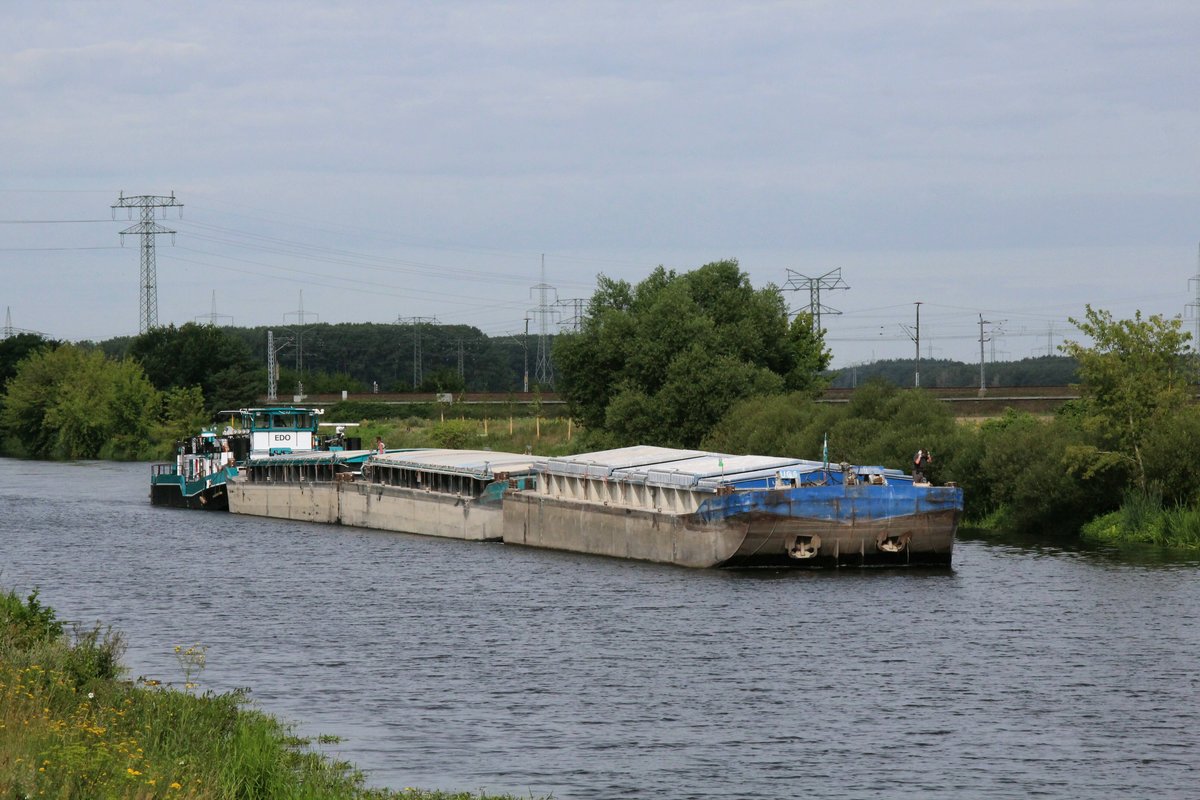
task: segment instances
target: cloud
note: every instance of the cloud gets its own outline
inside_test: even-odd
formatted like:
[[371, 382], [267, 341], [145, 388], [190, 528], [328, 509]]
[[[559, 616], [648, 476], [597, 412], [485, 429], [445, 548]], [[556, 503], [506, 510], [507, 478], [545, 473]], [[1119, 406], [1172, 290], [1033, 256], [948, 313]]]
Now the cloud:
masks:
[[126, 92], [141, 94], [170, 94], [186, 88], [205, 54], [203, 47], [194, 43], [152, 39], [137, 41], [108, 41], [73, 47], [54, 47], [30, 48], [0, 56], [0, 82], [18, 91], [45, 93], [83, 94], [100, 90], [105, 93]]

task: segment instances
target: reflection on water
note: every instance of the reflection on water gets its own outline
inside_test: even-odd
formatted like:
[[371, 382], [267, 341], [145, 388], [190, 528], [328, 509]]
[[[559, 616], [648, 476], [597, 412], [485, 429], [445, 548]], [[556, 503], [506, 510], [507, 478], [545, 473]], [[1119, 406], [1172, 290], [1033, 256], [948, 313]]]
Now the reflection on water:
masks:
[[1187, 797], [1197, 784], [1200, 716], [1200, 590], [1195, 561], [1151, 562], [1101, 550], [963, 535], [952, 571], [702, 572], [569, 554], [149, 507], [144, 465], [0, 463], [0, 584], [22, 590], [40, 585], [45, 600], [70, 619], [108, 622], [127, 633], [131, 672], [180, 681], [173, 646], [198, 642], [209, 646], [204, 685], [219, 691], [247, 685], [261, 707], [297, 723], [302, 733], [332, 732], [346, 739], [334, 750], [367, 770], [374, 784], [553, 794], [556, 798], [1007, 797]]
[[1118, 545], [1089, 541], [1070, 534], [1051, 536], [996, 531], [974, 528], [961, 528], [956, 536], [958, 542], [971, 541], [1002, 548], [1010, 548], [1022, 554], [1060, 556], [1076, 556], [1093, 560], [1097, 564], [1105, 564], [1152, 567], [1194, 569], [1200, 566], [1200, 551], [1141, 544]]

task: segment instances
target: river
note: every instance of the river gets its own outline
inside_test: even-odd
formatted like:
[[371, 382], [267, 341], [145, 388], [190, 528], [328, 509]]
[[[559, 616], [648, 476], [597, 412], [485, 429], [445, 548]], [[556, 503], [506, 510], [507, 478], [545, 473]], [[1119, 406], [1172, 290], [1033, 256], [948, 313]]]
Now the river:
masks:
[[175, 645], [208, 647], [202, 687], [219, 692], [249, 686], [256, 706], [295, 724], [300, 734], [333, 733], [344, 741], [327, 749], [367, 770], [370, 784], [547, 795], [563, 800], [602, 798], [1195, 797], [1200, 785], [1200, 561], [959, 537], [952, 570], [701, 571], [553, 552], [150, 506], [146, 464], [0, 462], [0, 587], [26, 593], [35, 586], [64, 620], [111, 625], [125, 634], [129, 673], [182, 684]]

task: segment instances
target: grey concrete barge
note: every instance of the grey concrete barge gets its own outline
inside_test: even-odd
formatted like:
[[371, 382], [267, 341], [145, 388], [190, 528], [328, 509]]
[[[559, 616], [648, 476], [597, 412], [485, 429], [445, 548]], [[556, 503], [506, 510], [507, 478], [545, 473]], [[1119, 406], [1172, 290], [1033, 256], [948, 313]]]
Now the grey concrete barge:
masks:
[[492, 451], [423, 449], [375, 453], [371, 451], [311, 451], [249, 459], [236, 476], [228, 479], [229, 509], [233, 513], [337, 524], [458, 539], [499, 541], [502, 537], [502, 497], [505, 490], [532, 481], [532, 457]]
[[762, 567], [950, 565], [957, 523], [962, 513], [962, 490], [956, 487], [935, 487], [915, 481], [897, 470], [758, 456], [739, 456], [655, 447], [631, 447], [569, 457], [538, 460], [536, 486], [506, 493], [504, 508], [504, 543], [698, 567]]
[[230, 512], [329, 523], [458, 539], [487, 541], [695, 567], [791, 567], [949, 565], [962, 504], [962, 489], [918, 483], [898, 470], [749, 455], [734, 455], [655, 447], [632, 447], [553, 459], [477, 450], [313, 451], [253, 457], [227, 482]]

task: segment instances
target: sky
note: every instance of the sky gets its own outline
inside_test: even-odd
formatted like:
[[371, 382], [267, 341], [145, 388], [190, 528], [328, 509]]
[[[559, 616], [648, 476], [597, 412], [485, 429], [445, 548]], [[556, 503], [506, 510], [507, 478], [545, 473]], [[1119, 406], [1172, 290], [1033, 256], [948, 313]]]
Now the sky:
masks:
[[1164, 1], [759, 2], [379, 1], [47, 2], [0, 4], [0, 300], [8, 326], [74, 341], [137, 334], [140, 322], [140, 236], [119, 234], [139, 221], [114, 206], [122, 196], [173, 195], [183, 208], [163, 209], [155, 248], [158, 322], [288, 326], [303, 322], [392, 322], [419, 317], [475, 326], [490, 335], [559, 331], [574, 318], [573, 299], [590, 297], [600, 274], [637, 283], [659, 264], [684, 273], [712, 261], [735, 257], [756, 286], [780, 285], [791, 310], [808, 310], [811, 278], [845, 287], [821, 292], [822, 322], [836, 366], [914, 355], [918, 307], [922, 357], [979, 360], [982, 318], [987, 360], [1035, 357], [1078, 335], [1069, 324], [1090, 304], [1117, 315], [1183, 315], [1189, 331], [1200, 321], [1200, 139], [1200, 4]]

